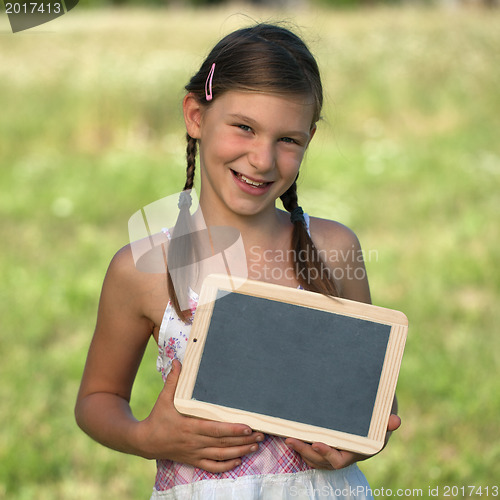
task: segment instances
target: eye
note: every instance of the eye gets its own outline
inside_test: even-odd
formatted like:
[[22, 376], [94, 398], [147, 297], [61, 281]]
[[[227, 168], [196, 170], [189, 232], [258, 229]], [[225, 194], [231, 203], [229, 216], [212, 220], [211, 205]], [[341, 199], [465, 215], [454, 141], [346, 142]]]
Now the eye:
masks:
[[250, 132], [252, 131], [251, 127], [243, 124], [238, 124], [235, 126], [242, 130], [246, 132]]
[[279, 140], [282, 142], [284, 142], [290, 144], [299, 144], [295, 139], [288, 137], [284, 137]]

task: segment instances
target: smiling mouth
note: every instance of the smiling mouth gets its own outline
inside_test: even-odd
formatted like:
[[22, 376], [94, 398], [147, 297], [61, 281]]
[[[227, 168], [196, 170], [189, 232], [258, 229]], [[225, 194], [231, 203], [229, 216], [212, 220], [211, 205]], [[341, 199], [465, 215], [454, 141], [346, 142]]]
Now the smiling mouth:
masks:
[[244, 175], [233, 170], [232, 171], [233, 175], [239, 180], [253, 187], [258, 188], [266, 186], [272, 183], [268, 182], [261, 182], [251, 179]]

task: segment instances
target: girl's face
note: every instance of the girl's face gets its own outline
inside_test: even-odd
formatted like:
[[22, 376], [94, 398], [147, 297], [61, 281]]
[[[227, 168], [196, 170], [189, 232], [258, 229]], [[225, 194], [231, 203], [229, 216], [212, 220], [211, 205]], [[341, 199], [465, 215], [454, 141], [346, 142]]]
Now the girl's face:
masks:
[[187, 130], [191, 137], [199, 139], [201, 180], [200, 202], [219, 214], [227, 211], [240, 215], [255, 215], [268, 210], [274, 210], [276, 199], [288, 189], [295, 180], [306, 149], [315, 131], [311, 126], [314, 111], [313, 104], [305, 98], [288, 98], [267, 94], [236, 92], [224, 93], [208, 107], [201, 106], [192, 95], [184, 99], [184, 108]]

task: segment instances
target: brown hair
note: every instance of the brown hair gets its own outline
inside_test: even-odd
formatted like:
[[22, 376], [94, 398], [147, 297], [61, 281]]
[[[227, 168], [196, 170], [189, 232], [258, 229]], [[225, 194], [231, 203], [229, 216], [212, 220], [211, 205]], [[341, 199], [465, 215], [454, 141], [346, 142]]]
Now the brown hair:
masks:
[[[251, 27], [238, 30], [226, 36], [214, 47], [201, 66], [199, 70], [190, 80], [185, 89], [207, 107], [225, 92], [239, 90], [293, 96], [306, 96], [313, 100], [314, 111], [311, 129], [319, 119], [323, 102], [322, 86], [318, 65], [308, 48], [299, 37], [284, 27], [268, 24], [258, 24]], [[291, 246], [293, 251], [296, 277], [298, 282], [306, 289], [328, 295], [338, 296], [338, 291], [334, 282], [311, 239], [303, 221], [299, 220], [294, 222]], [[185, 190], [193, 189], [198, 141], [187, 134], [187, 145], [186, 154], [187, 162]], [[298, 205], [296, 179], [290, 188], [280, 196], [285, 210], [292, 212]], [[169, 271], [167, 272], [170, 297], [177, 313], [185, 319], [190, 316], [189, 311], [181, 312]], [[212, 83], [212, 99], [209, 103], [206, 99], [205, 86], [213, 63], [217, 65]], [[184, 224], [188, 224], [189, 207], [184, 203], [180, 210], [178, 222], [182, 220]], [[179, 250], [171, 251], [175, 245], [173, 239], [169, 248], [169, 264]]]

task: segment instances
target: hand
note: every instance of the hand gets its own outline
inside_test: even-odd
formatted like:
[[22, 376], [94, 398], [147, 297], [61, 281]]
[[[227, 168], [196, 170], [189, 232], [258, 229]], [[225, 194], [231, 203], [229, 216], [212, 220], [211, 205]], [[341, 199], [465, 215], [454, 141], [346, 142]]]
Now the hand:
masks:
[[136, 439], [143, 451], [142, 456], [146, 458], [159, 459], [169, 459], [177, 462], [184, 463], [215, 473], [225, 472], [241, 464], [241, 457], [258, 450], [258, 442], [265, 440], [262, 433], [253, 432], [251, 428], [243, 424], [232, 424], [210, 421], [181, 415], [174, 406], [174, 396], [181, 368], [180, 362], [174, 359], [171, 370], [156, 403], [149, 416], [143, 421], [138, 423]]
[[[302, 459], [311, 467], [319, 469], [340, 469], [348, 466], [356, 462], [369, 458], [369, 456], [333, 448], [323, 443], [315, 443], [309, 444], [293, 438], [288, 438], [285, 442], [288, 446], [301, 455]], [[401, 420], [399, 416], [392, 414], [389, 419], [388, 426], [388, 431], [386, 439], [386, 445], [391, 432], [397, 429], [401, 424]]]

